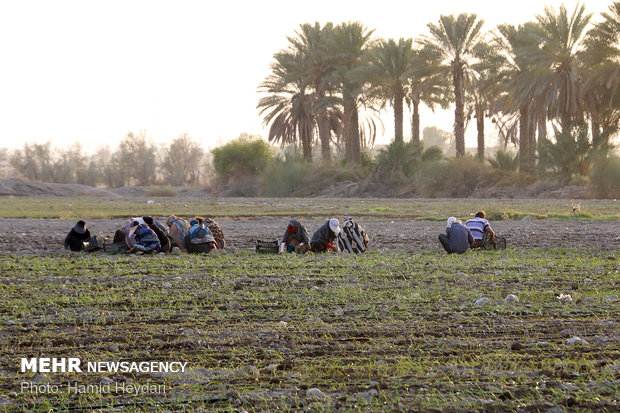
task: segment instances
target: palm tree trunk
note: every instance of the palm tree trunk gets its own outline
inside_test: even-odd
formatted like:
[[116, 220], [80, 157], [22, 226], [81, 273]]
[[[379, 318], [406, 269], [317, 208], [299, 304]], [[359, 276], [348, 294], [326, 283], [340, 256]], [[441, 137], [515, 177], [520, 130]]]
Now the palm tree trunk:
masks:
[[348, 162], [355, 164], [361, 164], [361, 147], [358, 122], [358, 117], [357, 108], [354, 101], [346, 101], [344, 105], [344, 115], [345, 129], [344, 127], [346, 149], [345, 150], [347, 163]]
[[394, 111], [395, 141], [402, 144], [404, 142], [403, 135], [403, 107], [404, 93], [400, 89], [394, 97], [393, 108], [394, 106]]
[[[317, 120], [319, 135], [319, 139], [321, 143], [321, 150], [322, 160], [325, 162], [331, 159], [330, 141], [330, 137], [329, 120], [327, 114], [326, 108], [322, 105], [321, 105], [318, 113]], [[320, 82], [319, 81], [315, 87], [317, 95], [317, 99], [320, 101], [326, 96]]]
[[456, 156], [460, 157], [465, 155], [464, 132], [464, 97], [463, 74], [461, 70], [455, 68], [453, 71], [453, 82], [455, 97], [455, 113], [454, 128], [456, 148]]
[[529, 143], [529, 139], [528, 135], [529, 131], [529, 111], [527, 105], [522, 105], [519, 110], [520, 117], [519, 120], [519, 169], [520, 172], [528, 172]]
[[299, 127], [298, 131], [299, 131], [300, 140], [302, 145], [302, 153], [305, 160], [312, 161], [312, 146], [313, 134], [311, 128], [305, 128]]
[[475, 108], [477, 129], [477, 145], [478, 143], [477, 152], [477, 157], [480, 162], [484, 162], [485, 150], [484, 122], [484, 114], [482, 109], [482, 105], [477, 101]]
[[[536, 145], [536, 149], [540, 156], [540, 142], [546, 140], [547, 136], [547, 129], [546, 118], [543, 114], [543, 119], [538, 121], [538, 137]], [[538, 168], [540, 169], [544, 168], [544, 163], [541, 163], [539, 159]]]
[[419, 100], [414, 100], [412, 102], [413, 109], [411, 125], [412, 129], [411, 131], [412, 137], [412, 141], [414, 148], [415, 157], [419, 158], [421, 150], [420, 139], [420, 128], [419, 105]]
[[596, 151], [600, 150], [603, 146], [601, 129], [599, 120], [597, 116], [592, 115], [591, 123], [592, 145], [593, 149]]
[[319, 137], [321, 144], [321, 151], [322, 159], [325, 163], [331, 160], [330, 138], [329, 121], [325, 113], [321, 113], [319, 116], [318, 123]]
[[537, 125], [535, 119], [530, 119], [529, 122], [530, 123], [528, 133], [529, 144], [528, 145], [528, 154], [527, 163], [528, 171], [534, 171], [535, 167], [536, 159], [536, 150], [537, 146], [536, 141], [536, 133]]

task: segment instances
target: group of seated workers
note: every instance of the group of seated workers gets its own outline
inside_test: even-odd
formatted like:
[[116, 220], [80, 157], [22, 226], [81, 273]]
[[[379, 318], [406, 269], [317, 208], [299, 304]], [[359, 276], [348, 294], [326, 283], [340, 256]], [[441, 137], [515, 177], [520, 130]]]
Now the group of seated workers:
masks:
[[313, 252], [340, 251], [352, 253], [358, 253], [365, 252], [368, 248], [369, 238], [365, 230], [350, 217], [346, 217], [342, 229], [337, 218], [332, 218], [328, 220], [315, 231], [311, 239], [309, 239], [307, 230], [298, 220], [292, 219], [289, 223], [282, 239], [280, 246], [280, 252], [293, 252], [304, 253], [309, 251]]
[[439, 234], [438, 238], [441, 244], [448, 254], [454, 253], [461, 254], [465, 253], [469, 248], [486, 248], [495, 242], [495, 233], [490, 226], [484, 211], [480, 211], [476, 213], [474, 218], [467, 220], [465, 224], [453, 217], [447, 219], [446, 234]]
[[[165, 225], [149, 216], [133, 218], [128, 219], [121, 229], [117, 230], [114, 236], [113, 243], [125, 247], [129, 253], [147, 253], [170, 252], [175, 247], [193, 253], [203, 253], [224, 248], [226, 244], [223, 232], [218, 224], [211, 219], [198, 216], [188, 221], [173, 215], [167, 220]], [[74, 251], [80, 251], [84, 249], [84, 242], [91, 238], [84, 221], [80, 220], [69, 233], [65, 240], [65, 248]]]
[[[117, 244], [125, 243], [129, 253], [146, 253], [169, 252], [175, 247], [190, 253], [204, 253], [225, 248], [226, 244], [225, 238], [220, 226], [211, 219], [198, 216], [188, 221], [172, 214], [167, 220], [165, 225], [149, 216], [128, 219], [121, 229], [116, 231], [113, 242]], [[350, 217], [346, 217], [341, 229], [338, 218], [327, 219], [314, 233], [311, 239], [303, 224], [296, 219], [290, 219], [279, 247], [280, 253], [287, 252], [305, 253], [309, 251], [313, 252], [340, 251], [358, 254], [368, 250], [369, 238], [365, 230]], [[495, 242], [495, 233], [491, 228], [484, 211], [478, 211], [473, 218], [464, 223], [454, 217], [447, 218], [446, 234], [438, 234], [439, 241], [448, 254], [454, 253], [462, 254], [471, 248], [487, 248]], [[64, 248], [80, 252], [91, 237], [84, 220], [79, 220], [64, 239]]]

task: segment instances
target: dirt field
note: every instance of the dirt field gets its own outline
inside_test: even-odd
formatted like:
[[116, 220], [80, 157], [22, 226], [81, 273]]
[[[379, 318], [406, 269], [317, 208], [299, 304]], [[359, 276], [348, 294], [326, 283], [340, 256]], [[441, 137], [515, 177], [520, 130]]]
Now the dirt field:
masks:
[[[620, 220], [610, 220], [588, 221], [521, 220], [492, 222], [492, 226], [498, 235], [506, 237], [509, 248], [523, 249], [537, 247], [545, 248], [560, 247], [582, 248], [586, 250], [612, 250], [620, 248]], [[19, 253], [36, 254], [63, 253], [63, 239], [76, 221], [57, 220], [0, 219], [0, 253]], [[371, 249], [396, 249], [408, 252], [422, 251], [441, 251], [436, 235], [445, 230], [444, 222], [416, 221], [397, 219], [366, 218], [358, 222], [368, 231], [371, 241]], [[256, 239], [269, 240], [281, 238], [288, 220], [283, 218], [259, 217], [255, 218], [218, 220], [226, 236], [229, 250], [235, 251], [253, 248]], [[123, 220], [98, 220], [88, 221], [88, 227], [92, 234], [105, 237], [112, 238], [114, 231], [122, 226]], [[322, 224], [323, 220], [302, 220], [310, 235]]]
[[[73, 253], [63, 250], [63, 238], [76, 221], [55, 219], [0, 219], [0, 400], [0, 411], [61, 411], [65, 410], [177, 412], [186, 411], [442, 411], [537, 412], [618, 411], [620, 388], [620, 220], [534, 219], [492, 221], [492, 227], [509, 241], [507, 251], [477, 251], [458, 256], [443, 253], [436, 236], [444, 230], [444, 222], [366, 216], [358, 221], [371, 235], [371, 251], [356, 257], [348, 254], [264, 255], [252, 253], [256, 238], [267, 240], [281, 237], [289, 217], [258, 216], [249, 218], [216, 218], [227, 236], [227, 252], [204, 256], [184, 254], [142, 256]], [[36, 357], [76, 357], [85, 362], [187, 362], [187, 370], [179, 374], [152, 372], [20, 373], [20, 359]], [[111, 238], [123, 219], [94, 219], [87, 221], [91, 234]], [[311, 234], [324, 220], [306, 218], [302, 220]]]

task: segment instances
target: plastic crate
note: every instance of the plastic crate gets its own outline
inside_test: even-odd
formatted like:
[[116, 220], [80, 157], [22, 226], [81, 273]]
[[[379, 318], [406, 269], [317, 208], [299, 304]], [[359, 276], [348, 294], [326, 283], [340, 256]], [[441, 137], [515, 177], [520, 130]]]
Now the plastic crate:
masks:
[[256, 253], [266, 253], [277, 254], [279, 251], [279, 244], [278, 240], [270, 241], [262, 241], [257, 239], [256, 242], [255, 249]]
[[486, 241], [484, 242], [483, 249], [488, 250], [502, 250], [506, 249], [506, 237], [496, 236], [494, 242], [490, 242]]

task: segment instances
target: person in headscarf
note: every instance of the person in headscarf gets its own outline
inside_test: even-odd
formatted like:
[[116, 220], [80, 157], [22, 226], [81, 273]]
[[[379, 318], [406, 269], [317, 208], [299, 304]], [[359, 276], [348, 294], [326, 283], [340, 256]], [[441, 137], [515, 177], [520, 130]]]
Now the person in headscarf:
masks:
[[214, 239], [218, 250], [224, 249], [226, 245], [225, 237], [223, 232], [221, 228], [218, 223], [211, 219], [200, 216], [195, 217], [199, 222], [199, 223], [204, 225], [210, 230], [212, 235]]
[[160, 252], [169, 252], [171, 249], [171, 243], [170, 234], [167, 228], [162, 224], [158, 221], [153, 219], [153, 217], [146, 216], [142, 218], [146, 224], [149, 228], [153, 230], [157, 236], [160, 242]]
[[73, 251], [82, 251], [84, 246], [84, 242], [88, 240], [91, 236], [89, 230], [87, 229], [85, 221], [79, 220], [73, 228], [69, 232], [64, 241], [64, 248]]
[[304, 253], [308, 251], [310, 247], [309, 238], [306, 228], [296, 219], [292, 219], [289, 223], [282, 239], [280, 246], [280, 253], [285, 251], [290, 252], [297, 252]]
[[148, 253], [156, 253], [160, 251], [160, 243], [156, 233], [145, 224], [141, 224], [137, 219], [132, 224], [128, 238], [129, 253], [137, 252]]
[[210, 230], [205, 225], [200, 223], [198, 219], [195, 218], [189, 221], [190, 227], [185, 237], [184, 242], [187, 252], [192, 253], [207, 253], [213, 250], [217, 250], [217, 245]]
[[439, 234], [438, 238], [441, 244], [448, 254], [455, 253], [462, 254], [466, 252], [474, 242], [474, 239], [470, 230], [454, 217], [451, 217], [447, 219], [446, 234]]
[[364, 252], [368, 249], [369, 238], [365, 230], [350, 217], [347, 217], [344, 222], [342, 229], [338, 237], [338, 246], [341, 251], [358, 254]]
[[185, 237], [190, 227], [189, 223], [184, 219], [181, 218], [174, 215], [172, 215], [167, 219], [167, 223], [171, 237], [175, 245], [171, 245], [174, 247], [176, 245], [180, 250], [185, 250]]
[[334, 244], [336, 238], [341, 231], [339, 221], [335, 218], [331, 218], [324, 223], [320, 228], [315, 231], [310, 242], [310, 250], [313, 252], [338, 251], [338, 246]]

